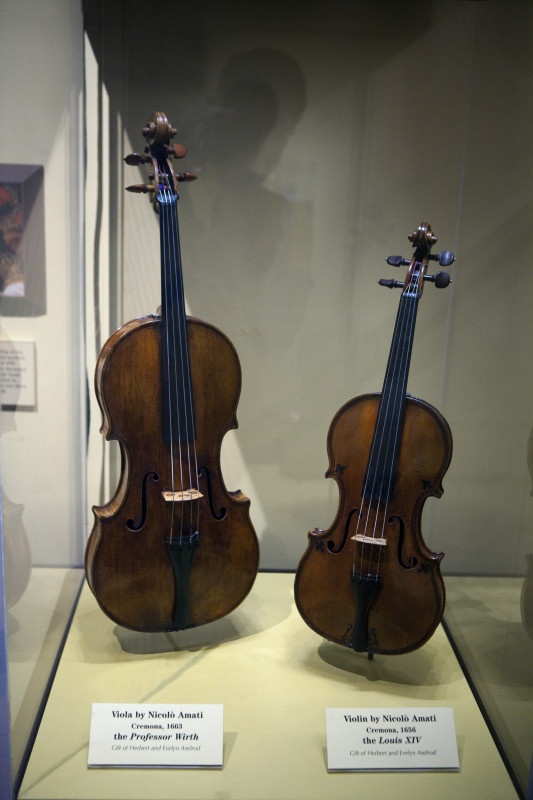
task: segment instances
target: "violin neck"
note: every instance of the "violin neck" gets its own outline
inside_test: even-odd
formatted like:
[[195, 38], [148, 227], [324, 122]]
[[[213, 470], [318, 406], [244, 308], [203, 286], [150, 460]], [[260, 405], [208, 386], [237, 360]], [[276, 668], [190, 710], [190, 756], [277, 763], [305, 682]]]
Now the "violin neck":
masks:
[[159, 200], [161, 263], [161, 291], [162, 295], [161, 320], [161, 363], [163, 436], [165, 441], [177, 443], [193, 441], [196, 437], [186, 315], [177, 209], [178, 196], [168, 193]]
[[407, 383], [413, 343], [419, 297], [418, 293], [405, 290], [401, 297], [384, 381], [362, 495], [369, 500], [388, 501], [392, 498], [394, 487], [394, 480], [402, 433]]

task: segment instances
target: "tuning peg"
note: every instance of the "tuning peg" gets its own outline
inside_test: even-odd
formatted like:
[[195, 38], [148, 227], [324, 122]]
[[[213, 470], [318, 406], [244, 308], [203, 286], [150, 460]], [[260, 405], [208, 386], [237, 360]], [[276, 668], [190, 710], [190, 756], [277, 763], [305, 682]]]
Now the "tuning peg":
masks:
[[183, 144], [175, 144], [170, 146], [169, 149], [174, 157], [178, 158], [182, 158], [188, 153], [187, 149]]
[[142, 128], [142, 133], [143, 137], [147, 138], [150, 135], [155, 133], [156, 131], [156, 125], [154, 121], [151, 121], [151, 122]]
[[380, 279], [378, 282], [379, 285], [384, 286], [390, 288], [401, 288], [405, 285], [401, 282], [393, 279]]
[[449, 266], [455, 261], [455, 256], [453, 252], [445, 250], [438, 254], [432, 254], [429, 256], [429, 260], [438, 261], [439, 265], [444, 267]]
[[435, 276], [425, 274], [424, 279], [434, 283], [436, 288], [445, 288], [451, 283], [451, 279], [449, 273], [438, 271]]
[[449, 251], [442, 251], [439, 255], [439, 259], [438, 259], [440, 266], [448, 266], [452, 264], [455, 260], [455, 256], [453, 252]]
[[133, 153], [125, 157], [124, 160], [126, 164], [135, 166], [151, 162], [151, 157], [146, 155], [142, 155], [137, 153]]
[[394, 267], [406, 266], [410, 264], [410, 261], [406, 259], [401, 256], [393, 255], [386, 258], [386, 263]]
[[[433, 275], [424, 275], [424, 280], [434, 283], [436, 288], [446, 288], [451, 283], [451, 279], [448, 273], [440, 271]], [[391, 279], [380, 279], [378, 282], [379, 285], [389, 288], [403, 288], [405, 283]]]
[[192, 181], [197, 179], [197, 175], [187, 172], [183, 172], [185, 173], [178, 173], [177, 172], [176, 177], [179, 182], [185, 182]]
[[137, 193], [151, 193], [155, 192], [155, 186], [151, 185], [143, 184], [137, 184], [131, 186], [125, 187], [127, 191]]

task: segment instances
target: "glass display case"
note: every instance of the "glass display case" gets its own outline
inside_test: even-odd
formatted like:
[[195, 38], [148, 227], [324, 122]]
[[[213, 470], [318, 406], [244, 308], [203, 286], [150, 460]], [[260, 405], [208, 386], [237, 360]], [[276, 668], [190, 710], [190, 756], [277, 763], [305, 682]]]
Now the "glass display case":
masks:
[[445, 629], [520, 796], [529, 798], [532, 717], [530, 587], [532, 489], [531, 443], [533, 240], [529, 221], [533, 190], [533, 152], [530, 145], [533, 7], [525, 0], [511, 3], [444, 0], [387, 5], [347, 0], [256, 3], [237, 0], [168, 5], [131, 2], [6, 0], [0, 10], [0, 35], [5, 61], [0, 98], [9, 125], [1, 127], [0, 214], [8, 234], [2, 234], [0, 310], [2, 525], [4, 566], [3, 687], [11, 702], [9, 731], [1, 731], [15, 791], [19, 785], [83, 579], [83, 554], [93, 521], [91, 507], [111, 500], [122, 468], [119, 448], [100, 434], [101, 414], [92, 385], [96, 359], [107, 337], [124, 322], [156, 312], [161, 303], [158, 220], [145, 194], [124, 193], [124, 187], [149, 181], [145, 167], [124, 164], [124, 156], [144, 148], [142, 129], [153, 110], [165, 112], [188, 151], [180, 165], [198, 179], [182, 185], [178, 205], [187, 310], [221, 329], [234, 344], [243, 369], [237, 428], [224, 437], [221, 468], [227, 486], [251, 498], [251, 518], [261, 544], [261, 571], [294, 572], [307, 546], [307, 531], [330, 526], [340, 503], [336, 480], [326, 479], [328, 430], [335, 414], [351, 397], [381, 391], [400, 293], [377, 285], [380, 278], [402, 282], [405, 274], [384, 262], [388, 255], [412, 256], [408, 236], [422, 222], [429, 222], [438, 240], [434, 251], [454, 251], [450, 286], [438, 290], [427, 281], [420, 304], [407, 391], [441, 410], [453, 434], [453, 456], [443, 480], [444, 496], [427, 499], [422, 518], [423, 537], [431, 551], [445, 553], [441, 567], [447, 591]]
[[2, 509], [2, 689], [8, 699], [8, 712], [2, 714], [2, 754], [2, 765], [11, 762], [9, 769], [2, 769], [2, 797], [9, 797], [20, 783], [83, 577], [82, 562], [88, 517], [86, 503], [87, 380], [85, 365], [83, 241], [84, 119], [83, 17], [79, 2], [23, 3], [4, 2], [0, 10], [0, 40], [5, 65], [0, 80], [0, 100], [4, 122], [0, 135], [2, 158], [0, 168], [0, 365]]
[[531, 636], [531, 608], [528, 604], [531, 588], [527, 578], [511, 577], [449, 576], [447, 580], [448, 603], [445, 618], [445, 627], [467, 678], [483, 712], [488, 726], [521, 796], [528, 799], [533, 797], [531, 732], [533, 709], [531, 665], [533, 656], [533, 644]]

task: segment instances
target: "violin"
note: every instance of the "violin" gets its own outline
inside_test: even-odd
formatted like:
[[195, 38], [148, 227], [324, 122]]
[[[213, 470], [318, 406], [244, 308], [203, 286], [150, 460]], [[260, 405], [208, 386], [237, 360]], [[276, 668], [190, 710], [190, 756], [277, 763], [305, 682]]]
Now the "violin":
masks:
[[227, 491], [221, 474], [220, 451], [225, 432], [237, 426], [236, 409], [241, 387], [241, 371], [237, 354], [231, 341], [213, 325], [186, 315], [177, 208], [180, 182], [194, 180], [194, 174], [174, 172], [173, 159], [186, 156], [185, 146], [170, 143], [176, 132], [162, 112], [154, 112], [143, 129], [146, 145], [144, 153], [125, 157], [129, 165], [149, 164], [151, 183], [126, 187], [131, 191], [149, 194], [160, 221], [161, 306], [157, 313], [130, 321], [113, 333], [103, 347], [96, 364], [95, 391], [102, 414], [102, 435], [119, 443], [123, 462], [116, 492], [106, 505], [93, 507], [94, 525], [86, 547], [85, 567], [88, 584], [105, 614], [123, 627], [149, 632], [181, 630], [217, 620], [235, 609], [250, 591], [258, 571], [259, 545], [249, 517], [250, 500], [240, 491]]
[[451, 264], [455, 257], [449, 250], [433, 256], [430, 250], [437, 240], [428, 223], [423, 223], [408, 237], [416, 251], [410, 261], [400, 256], [390, 256], [386, 261], [393, 266], [409, 265], [404, 283], [383, 278], [379, 284], [402, 290], [382, 392], [362, 395], [346, 403], [333, 418], [327, 440], [329, 467], [326, 476], [338, 482], [339, 506], [331, 527], [325, 531], [318, 528], [308, 533], [308, 546], [298, 565], [295, 580], [295, 602], [304, 621], [321, 636], [359, 652], [387, 654], [407, 653], [425, 644], [441, 621], [445, 603], [445, 590], [440, 570], [443, 552], [431, 552], [423, 542], [420, 519], [426, 498], [443, 495], [442, 480], [452, 458], [452, 437], [448, 424], [437, 408], [406, 393], [418, 304], [426, 281], [432, 281], [440, 289], [451, 283], [448, 273], [439, 271], [435, 276], [426, 274], [429, 260], [438, 260], [442, 267]]

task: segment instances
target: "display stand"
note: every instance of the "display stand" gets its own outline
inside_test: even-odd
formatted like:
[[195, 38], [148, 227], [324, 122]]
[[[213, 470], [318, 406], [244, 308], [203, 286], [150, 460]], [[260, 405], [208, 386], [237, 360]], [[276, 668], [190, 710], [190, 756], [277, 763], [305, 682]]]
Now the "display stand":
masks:
[[[516, 798], [516, 792], [442, 627], [422, 649], [400, 656], [376, 656], [373, 660], [325, 641], [306, 626], [293, 604], [293, 574], [260, 573], [250, 595], [232, 615], [208, 626], [173, 634], [140, 634], [117, 627], [102, 613], [88, 588], [84, 587], [20, 791], [19, 800], [85, 800], [186, 798], [190, 800], [225, 797], [235, 800], [319, 800], [331, 796], [338, 800], [359, 797], [392, 798], [430, 797], [435, 799]], [[222, 703], [224, 707], [224, 769], [88, 769], [87, 760], [92, 703]], [[416, 772], [328, 773], [326, 766], [325, 708], [424, 707], [453, 707], [460, 763], [459, 772]]]

